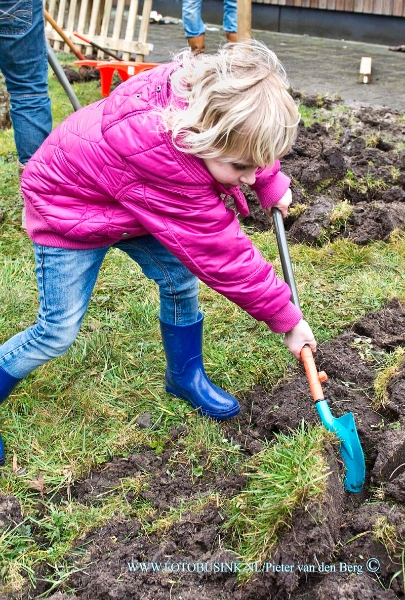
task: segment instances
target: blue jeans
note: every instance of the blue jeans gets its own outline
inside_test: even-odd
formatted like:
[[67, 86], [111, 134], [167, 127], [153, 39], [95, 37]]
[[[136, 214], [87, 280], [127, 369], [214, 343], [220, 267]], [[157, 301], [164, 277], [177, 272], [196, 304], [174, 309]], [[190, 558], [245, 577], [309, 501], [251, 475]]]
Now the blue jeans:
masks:
[[[201, 16], [202, 0], [182, 0], [182, 13], [183, 27], [187, 38], [199, 36], [205, 32], [205, 26]], [[224, 0], [223, 5], [223, 27], [224, 31], [236, 33], [237, 31], [237, 0]]]
[[25, 164], [49, 134], [52, 128], [51, 102], [49, 97], [47, 77], [48, 73], [47, 50], [44, 27], [43, 0], [0, 0], [0, 69], [3, 73], [10, 98], [11, 109], [10, 111], [19, 161]]
[[[69, 250], [38, 245], [34, 244], [40, 307], [36, 324], [17, 334], [0, 346], [0, 366], [10, 375], [18, 379], [22, 379], [37, 367], [55, 357], [64, 354], [76, 338], [89, 303], [99, 270], [109, 247], [86, 250]], [[151, 234], [116, 243], [112, 246], [121, 249], [140, 265], [144, 274], [158, 284], [160, 293], [160, 319], [168, 324], [188, 325], [196, 322], [198, 317], [198, 279]]]

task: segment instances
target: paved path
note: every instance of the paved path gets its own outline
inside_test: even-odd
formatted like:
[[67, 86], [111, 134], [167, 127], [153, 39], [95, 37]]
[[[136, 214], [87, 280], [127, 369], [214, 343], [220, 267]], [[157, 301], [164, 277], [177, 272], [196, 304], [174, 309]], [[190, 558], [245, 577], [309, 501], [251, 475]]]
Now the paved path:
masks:
[[[307, 94], [338, 95], [349, 105], [359, 105], [384, 106], [405, 111], [405, 52], [390, 52], [386, 46], [311, 37], [255, 30], [252, 33], [254, 37], [264, 42], [276, 53], [286, 69], [291, 84], [294, 89]], [[155, 46], [148, 60], [158, 62], [169, 61], [172, 54], [186, 45], [181, 22], [174, 24], [151, 24], [147, 40]], [[358, 84], [360, 61], [363, 56], [372, 56], [372, 84]], [[224, 39], [224, 34], [217, 26], [216, 30], [207, 31], [206, 38], [207, 51], [214, 51]]]

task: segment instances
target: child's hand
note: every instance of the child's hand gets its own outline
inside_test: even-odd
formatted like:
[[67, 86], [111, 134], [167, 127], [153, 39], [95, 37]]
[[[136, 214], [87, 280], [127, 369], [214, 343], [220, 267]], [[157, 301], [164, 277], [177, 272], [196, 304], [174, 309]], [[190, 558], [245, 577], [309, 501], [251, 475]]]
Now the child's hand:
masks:
[[278, 208], [281, 212], [284, 219], [287, 217], [288, 209], [292, 201], [292, 195], [291, 190], [289, 187], [286, 192], [282, 198], [275, 204], [271, 207], [265, 210], [267, 211], [265, 211], [270, 217], [271, 215], [271, 210], [273, 207]]
[[284, 343], [292, 353], [297, 360], [300, 360], [300, 352], [304, 345], [308, 344], [314, 353], [316, 350], [317, 344], [309, 324], [305, 320], [301, 319], [295, 327], [285, 334]]

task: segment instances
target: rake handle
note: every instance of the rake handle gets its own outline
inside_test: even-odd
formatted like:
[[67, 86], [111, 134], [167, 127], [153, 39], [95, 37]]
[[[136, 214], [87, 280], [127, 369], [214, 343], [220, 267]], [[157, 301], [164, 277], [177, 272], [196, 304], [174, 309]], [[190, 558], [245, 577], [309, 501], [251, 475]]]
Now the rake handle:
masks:
[[82, 35], [75, 31], [73, 33], [74, 35], [82, 40], [96, 49], [101, 51], [105, 54], [119, 61], [123, 61], [123, 59], [118, 56], [118, 55], [99, 45]]
[[[276, 208], [272, 208], [272, 214], [277, 243], [283, 271], [284, 279], [290, 288], [291, 292], [291, 300], [296, 307], [300, 309], [300, 304], [291, 260], [286, 236], [283, 218], [280, 210]], [[323, 389], [320, 382], [326, 380], [326, 374], [322, 372], [318, 373], [311, 348], [307, 345], [301, 349], [301, 359], [303, 363], [314, 402], [324, 399]]]
[[78, 58], [81, 60], [85, 59], [85, 57], [82, 53], [74, 44], [50, 14], [45, 8], [44, 11], [44, 15], [46, 20], [60, 36], [63, 40], [69, 47], [76, 56]]

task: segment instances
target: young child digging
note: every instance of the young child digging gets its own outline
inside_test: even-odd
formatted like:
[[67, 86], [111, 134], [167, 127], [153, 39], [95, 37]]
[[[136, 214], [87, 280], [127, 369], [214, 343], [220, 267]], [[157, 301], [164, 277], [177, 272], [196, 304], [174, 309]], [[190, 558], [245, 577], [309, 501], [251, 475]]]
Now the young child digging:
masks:
[[26, 166], [22, 184], [26, 206], [27, 228], [34, 245], [39, 295], [39, 309], [37, 323], [0, 345], [0, 401], [4, 400], [18, 383], [39, 365], [66, 352], [77, 336], [104, 258], [110, 247], [122, 249], [141, 267], [144, 274], [158, 284], [160, 295], [160, 326], [167, 363], [166, 391], [187, 401], [203, 415], [216, 419], [229, 419], [239, 412], [238, 400], [209, 381], [202, 363], [203, 317], [198, 308], [198, 278], [264, 323], [275, 333], [285, 333], [285, 343], [296, 358], [305, 344], [316, 350], [316, 341], [300, 310], [291, 303], [289, 289], [240, 228], [234, 211], [224, 205], [224, 196], [231, 195], [240, 214], [248, 214], [246, 201], [238, 186], [244, 182], [255, 190], [265, 212], [276, 205], [285, 217], [291, 200], [288, 177], [281, 173], [278, 159], [291, 149], [299, 119], [296, 105], [289, 94], [285, 74], [275, 55], [263, 43], [255, 41], [226, 45], [214, 55], [194, 55], [189, 51], [181, 52], [172, 63], [162, 65], [127, 80], [109, 96], [74, 113], [52, 132]]

